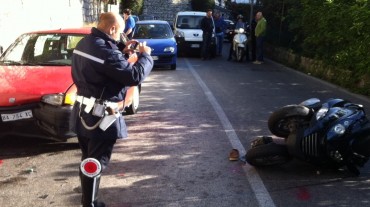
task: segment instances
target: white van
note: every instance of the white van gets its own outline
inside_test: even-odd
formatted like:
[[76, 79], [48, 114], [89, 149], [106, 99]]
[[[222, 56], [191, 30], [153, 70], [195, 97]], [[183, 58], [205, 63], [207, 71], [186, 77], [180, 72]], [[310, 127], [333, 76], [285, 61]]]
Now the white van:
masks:
[[[178, 12], [176, 15], [173, 26], [178, 49], [178, 54], [193, 54], [195, 53], [200, 54], [203, 40], [202, 36], [203, 32], [202, 32], [200, 24], [202, 19], [206, 16], [206, 12], [190, 11], [185, 11], [181, 12]], [[211, 56], [215, 56], [216, 52], [216, 48], [215, 29], [212, 36], [211, 51]]]

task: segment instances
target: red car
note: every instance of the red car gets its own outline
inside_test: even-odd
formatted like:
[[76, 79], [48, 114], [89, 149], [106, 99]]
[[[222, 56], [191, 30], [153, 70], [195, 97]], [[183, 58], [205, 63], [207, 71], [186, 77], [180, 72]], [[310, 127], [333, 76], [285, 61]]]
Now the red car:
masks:
[[[75, 29], [63, 29], [32, 32], [21, 35], [14, 43], [9, 46], [0, 57], [0, 112], [1, 116], [0, 127], [0, 136], [17, 135], [31, 137], [38, 137], [62, 141], [76, 135], [70, 130], [69, 123], [69, 118], [76, 95], [76, 88], [72, 81], [71, 72], [71, 58], [73, 50], [81, 39], [88, 34], [90, 34], [91, 28], [77, 28]], [[139, 101], [139, 87], [131, 87], [128, 91], [126, 95], [125, 103], [121, 103], [127, 114], [132, 114], [137, 112]]]

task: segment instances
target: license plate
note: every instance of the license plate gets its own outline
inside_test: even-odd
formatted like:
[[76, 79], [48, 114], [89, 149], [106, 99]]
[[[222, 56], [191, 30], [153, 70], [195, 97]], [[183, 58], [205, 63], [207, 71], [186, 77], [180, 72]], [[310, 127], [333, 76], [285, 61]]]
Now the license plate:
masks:
[[154, 60], [158, 60], [158, 56], [152, 56], [153, 61]]
[[19, 113], [7, 114], [1, 114], [1, 117], [3, 122], [14, 121], [22, 119], [26, 119], [31, 118], [33, 117], [32, 112], [31, 110], [25, 110], [27, 111], [17, 112]]
[[200, 44], [191, 44], [191, 48], [199, 48], [200, 46]]

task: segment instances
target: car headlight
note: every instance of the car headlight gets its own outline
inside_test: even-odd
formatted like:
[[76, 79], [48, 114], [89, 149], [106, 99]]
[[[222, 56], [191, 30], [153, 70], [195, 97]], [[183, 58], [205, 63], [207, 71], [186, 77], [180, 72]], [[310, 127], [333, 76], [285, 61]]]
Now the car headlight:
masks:
[[50, 95], [46, 95], [42, 97], [41, 101], [48, 104], [52, 105], [59, 106], [63, 105], [64, 98], [64, 94], [48, 94]]
[[346, 129], [342, 124], [338, 124], [334, 126], [333, 129], [333, 130], [336, 134], [341, 135], [345, 133]]
[[175, 48], [173, 47], [166, 47], [164, 50], [164, 52], [169, 52], [173, 53], [175, 50]]
[[73, 105], [76, 99], [76, 96], [77, 95], [68, 93], [69, 94], [54, 94], [44, 95], [41, 99], [42, 102], [52, 105], [56, 106], [69, 105]]

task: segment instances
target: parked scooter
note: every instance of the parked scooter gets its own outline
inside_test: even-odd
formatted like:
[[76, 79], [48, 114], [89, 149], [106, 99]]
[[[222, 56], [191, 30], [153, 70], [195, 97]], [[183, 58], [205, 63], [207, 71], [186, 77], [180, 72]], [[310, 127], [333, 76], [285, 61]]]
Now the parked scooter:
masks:
[[234, 30], [235, 36], [234, 34], [232, 45], [233, 43], [233, 56], [238, 62], [242, 62], [247, 53], [248, 49], [247, 42], [248, 39], [245, 31], [243, 28], [239, 28]]
[[285, 144], [279, 144], [271, 137], [266, 136], [255, 139], [251, 144], [251, 148], [246, 155], [246, 161], [250, 164], [256, 166], [265, 166], [282, 164], [287, 162], [293, 158], [297, 158], [318, 166], [338, 169], [345, 166], [352, 173], [359, 175], [358, 167], [363, 167], [370, 157], [370, 123], [366, 116], [365, 111], [362, 105], [356, 104], [340, 99], [331, 99], [326, 102], [321, 103], [319, 99], [313, 98], [305, 101], [297, 105], [288, 105], [281, 108], [272, 113], [268, 121], [269, 130], [275, 135], [284, 139]]

